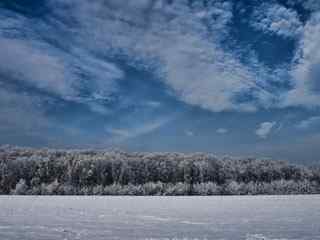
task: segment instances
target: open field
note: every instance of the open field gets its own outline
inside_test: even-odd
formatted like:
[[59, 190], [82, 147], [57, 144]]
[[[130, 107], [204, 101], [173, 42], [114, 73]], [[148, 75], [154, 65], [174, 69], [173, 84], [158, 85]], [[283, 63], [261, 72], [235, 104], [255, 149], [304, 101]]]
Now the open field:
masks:
[[315, 240], [320, 239], [320, 195], [298, 195], [294, 196], [225, 196], [203, 197], [124, 197], [44, 196], [0, 196], [0, 240], [13, 240], [22, 239], [26, 240], [77, 239], [88, 239], [92, 240], [113, 239], [127, 240], [132, 239], [151, 239], [155, 240], [170, 239], [184, 239], [265, 240]]

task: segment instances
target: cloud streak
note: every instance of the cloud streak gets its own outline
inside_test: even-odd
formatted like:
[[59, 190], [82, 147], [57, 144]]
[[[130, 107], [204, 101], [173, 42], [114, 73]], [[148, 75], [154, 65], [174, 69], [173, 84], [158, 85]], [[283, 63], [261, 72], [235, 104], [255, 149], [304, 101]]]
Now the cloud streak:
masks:
[[255, 132], [255, 134], [259, 137], [263, 139], [266, 139], [271, 133], [276, 124], [276, 122], [264, 122], [260, 124], [258, 128]]
[[[14, 10], [0, 3], [0, 85], [5, 87], [0, 95], [0, 109], [5, 117], [1, 117], [2, 132], [6, 129], [20, 129], [26, 133], [38, 129], [48, 129], [57, 124], [53, 119], [61, 117], [62, 124], [75, 126], [75, 131], [84, 129], [98, 135], [98, 124], [109, 126], [104, 133], [114, 142], [123, 142], [152, 132], [167, 124], [166, 117], [173, 112], [193, 110], [206, 114], [262, 111], [278, 109], [296, 106], [315, 109], [320, 106], [320, 53], [320, 13], [319, 2], [314, 0], [289, 2], [285, 5], [275, 2], [252, 5], [253, 12], [243, 20], [239, 17], [237, 1], [228, 0], [204, 1], [179, 0], [175, 1], [155, 0], [96, 0], [45, 0], [46, 9], [40, 17]], [[260, 138], [268, 138], [278, 124], [274, 122], [263, 122], [254, 133]], [[217, 122], [212, 128], [211, 135], [227, 134], [225, 138], [237, 133], [231, 129], [217, 129], [225, 123]], [[292, 52], [287, 54], [270, 52], [278, 42], [292, 45]], [[280, 56], [285, 61], [276, 66], [268, 63]], [[54, 99], [62, 105], [46, 105], [46, 97]], [[196, 132], [186, 131], [184, 135], [201, 138]], [[300, 8], [294, 8], [299, 3], [308, 14], [302, 17]], [[24, 123], [23, 114], [29, 115]], [[264, 38], [272, 42], [264, 44]], [[308, 125], [308, 119], [301, 125]], [[67, 107], [59, 109], [64, 103]], [[251, 8], [246, 6], [249, 14]], [[39, 95], [33, 99], [32, 94]]]
[[318, 123], [320, 123], [320, 116], [313, 116], [309, 118], [301, 121], [298, 125], [297, 123], [297, 128], [302, 129], [307, 129], [317, 124]]
[[[255, 74], [250, 67], [241, 63], [239, 56], [231, 51], [224, 50], [222, 44], [224, 40], [228, 40], [228, 24], [232, 22], [232, 4], [228, 2], [218, 1], [210, 3], [206, 6], [201, 4], [190, 7], [187, 1], [175, 1], [168, 5], [165, 1], [154, 1], [153, 5], [147, 4], [151, 1], [140, 1], [134, 4], [130, 1], [111, 1], [107, 4], [98, 0], [95, 4], [87, 1], [77, 1], [77, 4], [69, 1], [70, 6], [74, 6], [71, 16], [80, 24], [78, 41], [91, 51], [96, 51], [115, 56], [127, 56], [127, 60], [136, 67], [150, 70], [156, 73], [158, 77], [167, 85], [178, 98], [188, 104], [198, 106], [216, 112], [228, 110], [239, 111], [254, 111], [258, 104], [263, 105], [266, 97], [271, 98], [272, 94], [258, 86]], [[236, 100], [238, 96], [244, 94], [254, 94], [258, 102], [244, 101], [240, 102]], [[59, 8], [58, 12], [64, 16], [71, 15]]]
[[134, 127], [126, 128], [118, 128], [106, 127], [105, 129], [106, 133], [110, 135], [111, 139], [108, 140], [108, 144], [117, 144], [122, 143], [128, 140], [141, 136], [145, 134], [151, 133], [156, 130], [162, 127], [166, 124], [170, 122], [173, 118], [165, 118], [161, 119], [157, 119], [153, 121], [143, 123], [143, 124]]
[[319, 50], [320, 46], [320, 12], [318, 13], [314, 13], [311, 18], [304, 27], [303, 36], [300, 41], [296, 56], [295, 62], [292, 68], [291, 73], [293, 80], [294, 85], [293, 89], [288, 92], [283, 105], [288, 106], [296, 105], [311, 107], [319, 106], [320, 102], [320, 89], [319, 80], [320, 54]]
[[216, 133], [221, 134], [226, 134], [230, 131], [228, 129], [224, 128], [218, 128], [216, 131]]
[[[117, 87], [116, 80], [124, 78], [124, 72], [114, 63], [109, 62], [105, 59], [98, 58], [89, 52], [75, 44], [68, 44], [68, 41], [72, 42], [67, 33], [64, 39], [59, 36], [67, 29], [58, 24], [59, 18], [47, 22], [46, 18], [40, 20], [36, 23], [32, 18], [28, 18], [14, 12], [6, 10], [0, 8], [0, 73], [8, 78], [12, 79], [25, 83], [31, 87], [41, 90], [54, 95], [64, 100], [83, 103], [93, 100], [95, 95], [102, 95], [106, 97], [115, 92]], [[82, 95], [83, 87], [90, 94]], [[7, 81], [5, 78], [0, 81]], [[91, 103], [87, 105], [91, 107]]]
[[[6, 47], [1, 49], [0, 70], [18, 74], [21, 78], [37, 87], [50, 91], [68, 100], [87, 102], [88, 98], [81, 98], [82, 86], [90, 86], [91, 96], [96, 95], [107, 97], [117, 92], [117, 81], [126, 75], [114, 62], [110, 62], [108, 58], [123, 59], [134, 67], [152, 72], [167, 86], [178, 99], [188, 104], [201, 107], [214, 112], [229, 111], [254, 111], [260, 108], [281, 107], [300, 105], [306, 106], [317, 105], [319, 94], [310, 90], [310, 84], [316, 84], [312, 78], [317, 67], [319, 58], [315, 50], [319, 41], [318, 14], [314, 13], [310, 21], [304, 27], [294, 10], [275, 4], [263, 4], [254, 11], [250, 24], [258, 29], [290, 38], [301, 38], [300, 45], [291, 72], [293, 89], [287, 91], [283, 89], [278, 93], [270, 90], [268, 86], [271, 74], [274, 82], [282, 82], [282, 78], [275, 73], [287, 69], [269, 69], [258, 61], [253, 54], [248, 64], [242, 63], [240, 55], [225, 48], [223, 42], [232, 40], [229, 33], [233, 18], [233, 1], [215, 1], [207, 4], [197, 3], [189, 4], [187, 0], [168, 2], [160, 0], [154, 1], [147, 0], [135, 1], [104, 1], [100, 0], [93, 2], [85, 0], [77, 1], [73, 0], [65, 1], [47, 1], [52, 14], [48, 16], [49, 21], [40, 22], [41, 29], [32, 26], [33, 22], [29, 19], [12, 14], [3, 13], [2, 35], [8, 35], [7, 27], [16, 28], [17, 35], [29, 28], [26, 39], [1, 37], [1, 44]], [[66, 52], [41, 39], [38, 33], [45, 29], [51, 31], [50, 36], [64, 47], [66, 43], [56, 35], [63, 33], [69, 34]], [[308, 5], [315, 7], [311, 0]], [[13, 64], [13, 59], [20, 59]]]

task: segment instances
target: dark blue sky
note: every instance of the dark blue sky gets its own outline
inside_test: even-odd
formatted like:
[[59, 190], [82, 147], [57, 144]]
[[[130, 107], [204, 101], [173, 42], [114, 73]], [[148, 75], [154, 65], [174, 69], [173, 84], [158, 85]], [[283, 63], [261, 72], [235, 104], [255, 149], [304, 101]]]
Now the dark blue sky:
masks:
[[268, 157], [302, 163], [318, 163], [320, 155], [320, 0], [282, 0], [274, 1], [242, 0], [95, 0], [1, 0], [0, 5], [0, 144], [10, 144], [26, 146], [54, 147], [101, 148], [118, 147], [132, 151], [176, 151], [183, 152], [198, 151], [211, 152], [221, 155], [244, 155]]

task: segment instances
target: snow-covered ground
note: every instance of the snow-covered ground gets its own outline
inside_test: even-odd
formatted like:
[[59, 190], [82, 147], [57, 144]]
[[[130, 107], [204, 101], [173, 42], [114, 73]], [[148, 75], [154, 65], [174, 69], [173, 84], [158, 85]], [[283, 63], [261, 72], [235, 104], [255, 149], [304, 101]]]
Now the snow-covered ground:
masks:
[[320, 239], [320, 195], [309, 196], [259, 196], [229, 197], [222, 196], [212, 197], [89, 197], [77, 196], [68, 197], [4, 196], [0, 197], [0, 240], [14, 240], [18, 239], [29, 240], [74, 239], [97, 240], [121, 239], [162, 240], [236, 240], [240, 239], [249, 240], [315, 240]]

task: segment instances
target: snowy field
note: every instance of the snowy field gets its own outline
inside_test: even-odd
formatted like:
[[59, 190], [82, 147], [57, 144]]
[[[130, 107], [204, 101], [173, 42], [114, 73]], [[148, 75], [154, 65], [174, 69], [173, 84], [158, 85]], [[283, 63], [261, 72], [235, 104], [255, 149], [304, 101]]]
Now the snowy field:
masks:
[[202, 240], [206, 239], [221, 240], [296, 240], [300, 239], [309, 240], [315, 240], [320, 239], [320, 195], [311, 196], [283, 196], [205, 197], [85, 197], [81, 196], [73, 197], [42, 197], [4, 196], [0, 197], [0, 240], [48, 240], [55, 239], [60, 240], [83, 239], [87, 240], [130, 239], [153, 240]]

